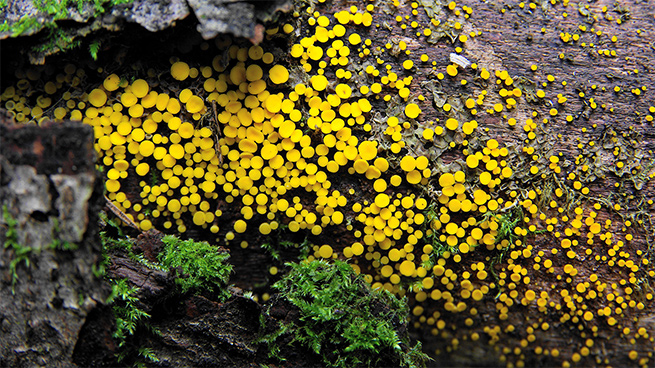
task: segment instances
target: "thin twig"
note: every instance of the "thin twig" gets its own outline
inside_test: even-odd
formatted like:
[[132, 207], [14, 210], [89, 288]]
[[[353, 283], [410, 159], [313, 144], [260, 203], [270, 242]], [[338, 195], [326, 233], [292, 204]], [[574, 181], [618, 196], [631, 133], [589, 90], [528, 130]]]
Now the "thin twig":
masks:
[[106, 201], [105, 205], [112, 213], [129, 226], [135, 229], [140, 231], [139, 227], [122, 211], [110, 200], [105, 196]]

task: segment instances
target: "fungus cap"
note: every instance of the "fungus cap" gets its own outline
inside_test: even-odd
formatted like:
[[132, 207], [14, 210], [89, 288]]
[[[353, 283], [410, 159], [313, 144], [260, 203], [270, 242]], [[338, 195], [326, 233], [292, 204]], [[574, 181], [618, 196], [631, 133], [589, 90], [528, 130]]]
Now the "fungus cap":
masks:
[[177, 80], [182, 81], [189, 77], [190, 68], [189, 68], [188, 64], [184, 62], [178, 61], [172, 65], [170, 70], [171, 72], [172, 77]]
[[94, 89], [89, 93], [88, 98], [89, 101], [93, 106], [98, 107], [104, 106], [107, 101], [107, 97], [106, 92], [101, 89], [96, 88], [98, 89]]
[[246, 231], [247, 225], [245, 221], [240, 219], [234, 222], [234, 230], [239, 233], [243, 233]]
[[365, 160], [369, 161], [373, 159], [377, 156], [378, 151], [377, 150], [377, 145], [375, 141], [364, 141], [358, 146], [358, 150], [359, 154], [363, 160]]
[[186, 104], [186, 108], [188, 112], [193, 114], [201, 112], [205, 107], [204, 102], [199, 96], [193, 95], [187, 100]]
[[283, 66], [281, 65], [275, 65], [269, 69], [269, 78], [273, 84], [281, 84], [287, 82], [289, 78], [289, 73], [287, 69]]
[[418, 117], [421, 112], [421, 110], [418, 106], [417, 104], [408, 104], [405, 108], [404, 112], [407, 117], [410, 118], [414, 119], [414, 118]]
[[119, 88], [120, 82], [120, 78], [119, 76], [115, 74], [110, 74], [103, 82], [103, 87], [108, 91], [113, 91]]
[[263, 75], [263, 72], [260, 66], [256, 64], [252, 64], [247, 67], [246, 72], [246, 77], [247, 81], [251, 82], [256, 81], [261, 79]]
[[149, 90], [149, 86], [147, 82], [145, 80], [141, 79], [137, 79], [132, 83], [131, 88], [133, 94], [138, 98], [142, 98], [146, 96], [148, 94]]
[[327, 78], [323, 75], [315, 75], [311, 77], [310, 81], [312, 85], [312, 88], [317, 91], [321, 91], [325, 90], [328, 84], [328, 82]]

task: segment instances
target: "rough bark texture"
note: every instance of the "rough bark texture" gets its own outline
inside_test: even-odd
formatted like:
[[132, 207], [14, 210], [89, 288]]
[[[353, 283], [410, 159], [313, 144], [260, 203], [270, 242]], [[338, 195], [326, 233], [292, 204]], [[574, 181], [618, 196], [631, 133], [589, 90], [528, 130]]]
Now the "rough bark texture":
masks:
[[[270, 20], [276, 11], [289, 11], [292, 2], [285, 0], [263, 2], [257, 1], [153, 0], [135, 0], [127, 4], [111, 5], [106, 13], [95, 9], [92, 2], [79, 2], [83, 5], [72, 4], [64, 11], [50, 12], [48, 6], [37, 6], [33, 0], [10, 1], [2, 9], [0, 24], [6, 21], [7, 30], [0, 30], [0, 39], [21, 35], [26, 36], [40, 32], [49, 22], [70, 20], [81, 24], [90, 22], [97, 18], [102, 26], [110, 29], [121, 26], [123, 22], [137, 23], [149, 31], [155, 32], [174, 26], [176, 22], [190, 16], [194, 16], [199, 20], [198, 30], [206, 40], [219, 34], [229, 33], [237, 37], [254, 38], [256, 30], [256, 23]], [[12, 29], [27, 18], [37, 20], [34, 25], [17, 34]]]
[[[243, 296], [240, 289], [231, 289], [233, 296], [225, 302], [219, 302], [213, 294], [181, 294], [174, 284], [179, 270], [163, 271], [149, 267], [126, 254], [124, 249], [108, 249], [109, 265], [106, 278], [125, 281], [137, 290], [137, 307], [152, 316], [127, 341], [128, 349], [133, 349], [122, 362], [117, 360], [118, 346], [113, 334], [116, 324], [113, 308], [105, 303], [111, 289], [105, 278], [95, 272], [102, 256], [98, 216], [105, 204], [96, 170], [92, 128], [78, 123], [47, 124], [43, 127], [11, 125], [8, 121], [1, 121], [0, 126], [0, 204], [6, 209], [0, 218], [0, 240], [5, 246], [0, 249], [0, 366], [14, 367], [127, 366], [143, 360], [134, 348], [147, 349], [158, 361], [145, 361], [149, 366], [172, 367], [253, 367], [271, 363], [281, 366], [315, 366], [321, 364], [321, 357], [298, 344], [282, 346], [282, 352], [289, 360], [280, 362], [268, 357], [268, 346], [258, 341], [261, 335], [274, 332], [280, 322], [291, 323], [302, 318], [297, 309], [283, 299], [275, 298], [267, 310], [251, 299]], [[162, 234], [154, 229], [144, 233], [134, 233], [133, 252], [154, 263], [162, 247]], [[402, 323], [397, 327], [403, 335], [407, 333], [407, 325]]]
[[[653, 100], [653, 76], [648, 61], [655, 56], [654, 49], [651, 45], [653, 8], [642, 3], [634, 4], [629, 27], [605, 22], [597, 27], [606, 33], [618, 35], [619, 43], [609, 43], [606, 38], [596, 42], [603, 42], [602, 47], [616, 49], [621, 58], [600, 57], [594, 50], [560, 42], [553, 34], [577, 29], [581, 22], [577, 16], [562, 17], [562, 7], [554, 10], [546, 4], [544, 9], [522, 10], [502, 4], [461, 1], [475, 9], [470, 22], [464, 24], [464, 33], [480, 30], [481, 34], [467, 42], [462, 55], [490, 70], [506, 70], [513, 76], [534, 80], [538, 88], [550, 73], [556, 77], [545, 99], [537, 104], [522, 104], [506, 114], [522, 122], [538, 110], [540, 118], [547, 117], [549, 109], [554, 106], [576, 118], [569, 124], [559, 117], [545, 125], [533, 145], [540, 147], [543, 160], [551, 153], [562, 152], [562, 168], [573, 169], [576, 156], [584, 152], [577, 148], [579, 137], [586, 148], [590, 141], [602, 142], [604, 133], [612, 129], [640, 138], [639, 143], [632, 146], [628, 139], [620, 140], [632, 157], [652, 159], [654, 128], [642, 118]], [[152, 325], [164, 331], [160, 337], [142, 333], [145, 343], [163, 358], [163, 365], [244, 365], [260, 357], [252, 339], [254, 328], [250, 319], [260, 315], [258, 307], [246, 299], [236, 298], [223, 305], [202, 295], [172, 300], [166, 296], [171, 287], [171, 275], [145, 268], [124, 255], [116, 254], [110, 272], [117, 277], [124, 277], [140, 289], [144, 309], [153, 313]], [[413, 333], [430, 353], [441, 350], [436, 363], [448, 366], [482, 365], [497, 366], [501, 352], [483, 341], [460, 340], [459, 349], [446, 352], [455, 334], [464, 329], [464, 316], [447, 320], [449, 334], [433, 336], [428, 329], [414, 329]], [[445, 117], [439, 110], [446, 101], [460, 107], [465, 96], [475, 96], [488, 87], [474, 80], [472, 71], [461, 72], [471, 82], [464, 87], [455, 83], [437, 82], [434, 73], [424, 66], [415, 73], [415, 85], [427, 99], [423, 106], [423, 122]], [[80, 332], [80, 343], [75, 349], [74, 360], [81, 365], [113, 365], [111, 334], [112, 321], [105, 309], [92, 310]], [[599, 179], [587, 183], [594, 197], [611, 197], [629, 210], [635, 210], [628, 197], [639, 189], [646, 198], [651, 198], [655, 187], [652, 181], [614, 189], [614, 183], [626, 181], [622, 173], [616, 172], [611, 146], [606, 149], [599, 144], [599, 152], [593, 163]], [[270, 256], [256, 246], [243, 250], [235, 246], [231, 260], [235, 265], [237, 286], [263, 292], [268, 291]], [[509, 126], [501, 114], [481, 114], [479, 128], [509, 147], [521, 148], [525, 140], [521, 125]], [[435, 44], [418, 42], [406, 31], [394, 26], [393, 39], [406, 41], [417, 66], [419, 54], [426, 53], [443, 71], [453, 47], [443, 41]], [[527, 318], [542, 318], [534, 306], [520, 308], [521, 313], [512, 313], [507, 321], [499, 321], [492, 294], [479, 309], [479, 320], [489, 324], [523, 326]], [[552, 316], [551, 330], [535, 333], [540, 340], [564, 350], [581, 342], [574, 330], [557, 316]], [[595, 356], [619, 359], [617, 365], [629, 365], [624, 353], [634, 347], [603, 329], [593, 352]], [[33, 179], [18, 187], [26, 189], [49, 184], [56, 192], [56, 179], [38, 176], [39, 164], [31, 155], [19, 162], [36, 165], [35, 174], [28, 167], [10, 169]], [[41, 213], [52, 200], [47, 191], [33, 197], [22, 206], [32, 211], [25, 214], [14, 213], [19, 222], [31, 213]], [[594, 270], [605, 280], [619, 280], [622, 276], [590, 259], [578, 259], [590, 268], [580, 271], [585, 277]], [[652, 239], [652, 226], [630, 231], [635, 235], [631, 248], [647, 250]], [[535, 289], [546, 290], [559, 282], [554, 275], [539, 272], [531, 279]], [[12, 250], [3, 250], [3, 297], [10, 294], [11, 279], [6, 267]], [[535, 250], [549, 251], [558, 240], [546, 234], [534, 241]], [[639, 326], [655, 331], [654, 312], [646, 310], [639, 318]], [[372, 29], [367, 36], [380, 46], [389, 41], [388, 33]], [[435, 149], [440, 164], [447, 165], [462, 157]], [[25, 290], [24, 275], [30, 271], [22, 262], [18, 267], [19, 280], [15, 290]], [[554, 361], [542, 356], [527, 359], [526, 365], [552, 365]], [[607, 103], [609, 108], [592, 110], [587, 104], [591, 95], [600, 103]], [[598, 214], [600, 220], [622, 221], [618, 215], [604, 210]], [[650, 86], [639, 98], [627, 91], [642, 85]], [[250, 244], [259, 244], [269, 240], [251, 233], [247, 239]], [[232, 213], [225, 206], [223, 220], [230, 224], [238, 214]], [[471, 261], [484, 262], [487, 254], [482, 251], [471, 256]], [[140, 245], [144, 253], [157, 253], [155, 242], [150, 246]], [[17, 324], [5, 318], [2, 322], [3, 333]], [[289, 311], [272, 311], [273, 316], [279, 319], [288, 318]], [[557, 92], [569, 99], [566, 104], [557, 104]], [[518, 343], [522, 336], [508, 333], [505, 337]], [[282, 260], [295, 257], [294, 249], [282, 254]], [[527, 172], [529, 159], [515, 163]], [[152, 12], [141, 2], [134, 2], [142, 7], [140, 15]], [[2, 189], [9, 193], [11, 185], [12, 180], [5, 180]], [[556, 260], [555, 266], [560, 274], [565, 260]], [[540, 183], [525, 181], [526, 188], [539, 187]], [[494, 92], [487, 97], [494, 102], [502, 102]], [[600, 1], [593, 6], [612, 5], [613, 1]], [[409, 7], [398, 10], [398, 15], [410, 14]], [[431, 312], [442, 307], [436, 304], [425, 307]], [[207, 350], [192, 348], [191, 342], [203, 345]], [[623, 86], [622, 93], [613, 93], [614, 86]], [[531, 63], [539, 66], [538, 72], [529, 71]], [[642, 210], [653, 212], [653, 206], [644, 204]], [[9, 164], [2, 163], [4, 177], [8, 171]], [[227, 328], [222, 314], [231, 316]], [[165, 23], [169, 15], [157, 12]], [[587, 99], [578, 98], [580, 91], [586, 92]], [[599, 84], [598, 90], [590, 90], [590, 84]], [[77, 225], [69, 230], [74, 233], [81, 231]], [[323, 234], [337, 239], [342, 234]], [[421, 23], [427, 19], [420, 8]], [[395, 13], [386, 20], [393, 24]], [[548, 30], [548, 36], [541, 32], [542, 26]], [[12, 147], [6, 155], [16, 155]], [[572, 14], [578, 10], [570, 7], [567, 11]], [[436, 82], [429, 88], [423, 82]], [[560, 87], [563, 80], [568, 82], [567, 87]], [[644, 30], [639, 36], [634, 29]], [[525, 175], [516, 169], [516, 176]], [[353, 243], [347, 238], [342, 244]], [[342, 3], [335, 10], [343, 10]]]
[[109, 291], [103, 280], [94, 276], [93, 268], [100, 258], [100, 245], [97, 239], [97, 215], [100, 209], [102, 184], [94, 170], [93, 130], [76, 124], [56, 125], [43, 129], [36, 127], [9, 127], [3, 123], [0, 128], [0, 201], [6, 210], [0, 217], [0, 241], [5, 245], [0, 251], [0, 316], [2, 333], [0, 337], [0, 366], [68, 366], [80, 330], [87, 316], [103, 305]]
[[[3, 121], [0, 125], [0, 201], [6, 212], [0, 215], [0, 240], [5, 246], [0, 249], [0, 366], [28, 367], [35, 366], [116, 366], [116, 345], [112, 335], [115, 323], [112, 309], [104, 303], [111, 289], [104, 279], [96, 277], [93, 271], [101, 256], [98, 215], [105, 204], [96, 170], [92, 128], [78, 123], [54, 124], [45, 127], [29, 126], [17, 127]], [[138, 288], [139, 307], [153, 316], [150, 325], [160, 331], [160, 335], [140, 331], [134, 338], [146, 338], [140, 345], [151, 349], [161, 360], [160, 366], [254, 366], [258, 352], [255, 343], [260, 327], [261, 306], [249, 299], [237, 296], [222, 304], [202, 296], [180, 296], [174, 292], [174, 274], [151, 269], [119, 252], [112, 252], [108, 276], [115, 279], [126, 279], [130, 285]], [[154, 260], [161, 245], [161, 233], [149, 232], [139, 236], [135, 247], [149, 259]], [[259, 353], [261, 361], [269, 359], [265, 353]], [[19, 262], [13, 263], [20, 255], [24, 255]]]

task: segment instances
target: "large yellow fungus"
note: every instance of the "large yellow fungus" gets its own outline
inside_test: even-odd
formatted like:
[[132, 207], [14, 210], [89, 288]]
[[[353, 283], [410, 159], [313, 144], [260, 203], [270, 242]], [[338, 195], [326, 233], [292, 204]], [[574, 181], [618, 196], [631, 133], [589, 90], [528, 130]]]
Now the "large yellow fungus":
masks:
[[137, 79], [132, 83], [131, 88], [132, 93], [138, 98], [142, 98], [146, 96], [148, 94], [149, 90], [149, 86], [147, 82], [145, 80], [141, 79]]

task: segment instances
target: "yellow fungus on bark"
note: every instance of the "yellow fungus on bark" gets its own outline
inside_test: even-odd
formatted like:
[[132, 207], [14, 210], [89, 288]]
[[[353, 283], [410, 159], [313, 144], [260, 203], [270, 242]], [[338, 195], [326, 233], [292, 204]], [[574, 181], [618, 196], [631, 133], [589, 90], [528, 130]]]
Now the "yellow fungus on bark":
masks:
[[404, 112], [407, 117], [413, 119], [417, 117], [418, 117], [421, 112], [421, 109], [415, 104], [408, 104], [405, 108]]
[[369, 161], [373, 159], [377, 156], [377, 143], [374, 141], [363, 141], [358, 147], [358, 152], [362, 159], [365, 160]]
[[98, 107], [104, 106], [107, 101], [107, 96], [105, 92], [101, 89], [94, 89], [89, 93], [88, 98], [89, 101], [93, 106]]
[[177, 80], [182, 81], [188, 78], [189, 76], [190, 69], [188, 64], [184, 62], [179, 61], [172, 64], [170, 71], [173, 78]]
[[269, 69], [269, 78], [273, 84], [281, 84], [287, 82], [289, 78], [289, 73], [285, 66], [279, 65], [275, 65]]
[[108, 91], [114, 91], [119, 88], [120, 81], [120, 77], [119, 76], [115, 74], [110, 74], [112, 75], [107, 76], [103, 82], [103, 87]]
[[137, 98], [141, 98], [145, 97], [148, 94], [149, 90], [149, 86], [148, 84], [145, 80], [141, 79], [137, 79], [132, 83], [131, 87], [131, 91]]
[[245, 221], [240, 219], [234, 222], [234, 230], [239, 233], [243, 233], [246, 231], [247, 225]]
[[205, 107], [204, 102], [199, 96], [193, 95], [186, 102], [186, 108], [189, 113], [198, 113], [202, 111]]
[[333, 250], [331, 246], [329, 245], [322, 245], [319, 249], [318, 253], [320, 257], [325, 258], [331, 258], [333, 253]]
[[400, 273], [404, 276], [408, 277], [413, 275], [413, 274], [416, 270], [415, 264], [411, 261], [407, 260], [401, 263], [399, 269]]

